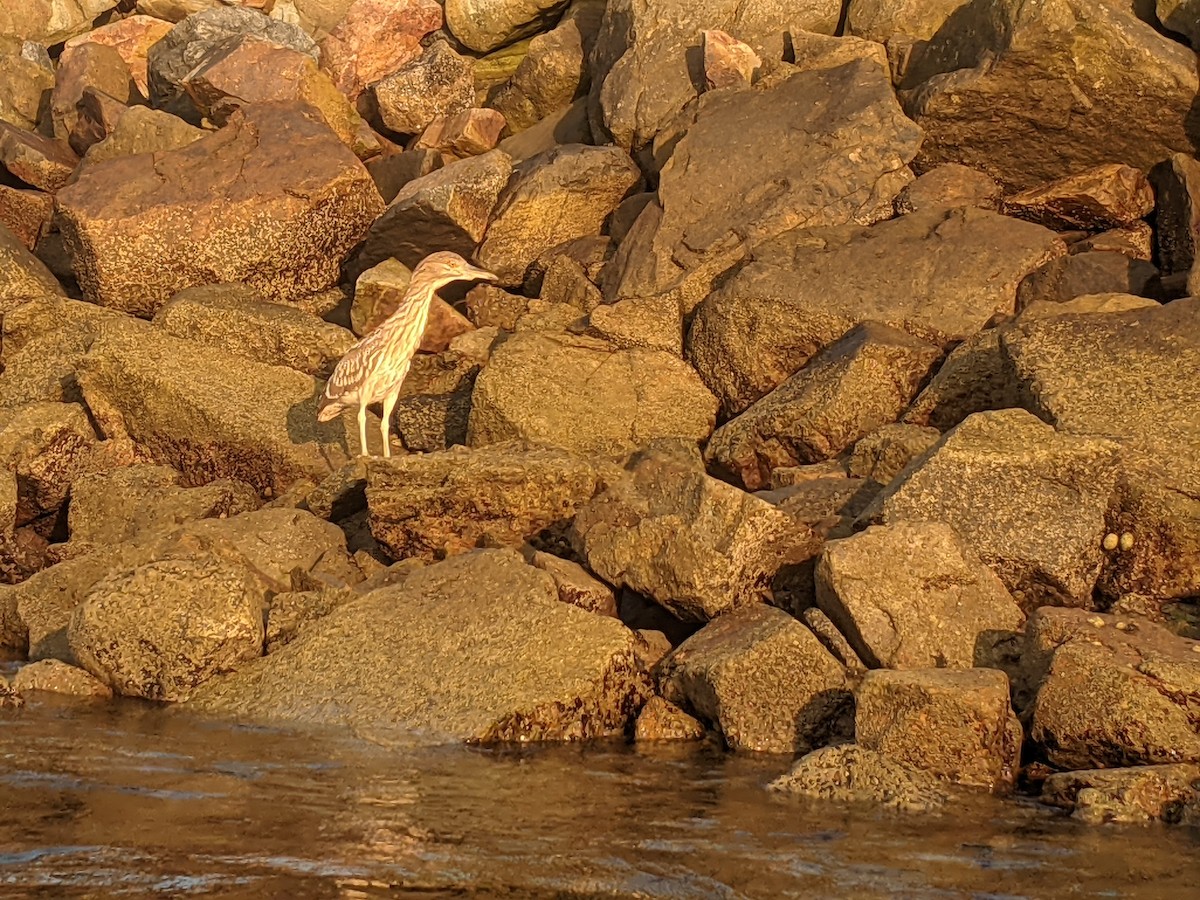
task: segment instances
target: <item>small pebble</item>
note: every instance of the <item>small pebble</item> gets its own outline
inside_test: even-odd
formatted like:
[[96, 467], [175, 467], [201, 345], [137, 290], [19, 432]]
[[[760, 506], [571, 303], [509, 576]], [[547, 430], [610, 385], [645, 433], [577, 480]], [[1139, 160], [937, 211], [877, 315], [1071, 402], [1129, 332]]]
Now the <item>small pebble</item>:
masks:
[[1118, 548], [1119, 542], [1118, 536], [1114, 533], [1108, 533], [1103, 539], [1102, 546], [1105, 551], [1112, 551]]
[[1134, 545], [1134, 537], [1132, 533], [1126, 532], [1119, 537], [1119, 547], [1121, 551], [1128, 552]]

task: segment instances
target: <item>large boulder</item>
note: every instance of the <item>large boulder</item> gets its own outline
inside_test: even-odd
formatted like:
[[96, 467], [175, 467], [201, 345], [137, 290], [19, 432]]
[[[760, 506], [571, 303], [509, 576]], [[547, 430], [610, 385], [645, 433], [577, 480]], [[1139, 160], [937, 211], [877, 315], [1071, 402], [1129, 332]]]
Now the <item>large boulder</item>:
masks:
[[907, 72], [900, 92], [907, 112], [927, 134], [916, 165], [924, 169], [945, 162], [958, 162], [987, 172], [1011, 189], [1024, 189], [1105, 163], [1121, 162], [1145, 172], [1175, 151], [1192, 151], [1193, 104], [1199, 87], [1194, 53], [1137, 18], [1129, 4], [1080, 0], [1048, 0], [1036, 4], [1017, 0], [972, 0], [947, 22]]
[[899, 329], [865, 321], [811, 360], [805, 367], [714, 433], [706, 448], [706, 458], [723, 472], [735, 477], [750, 491], [769, 485], [771, 471], [777, 468], [817, 462], [834, 457], [877, 428], [897, 420], [911, 401], [941, 355], [940, 349]]
[[[312, 377], [285, 367], [266, 365], [163, 333], [156, 328], [108, 328], [90, 347], [77, 376], [85, 401], [104, 435], [129, 437], [154, 461], [181, 471], [187, 484], [202, 484], [218, 478], [233, 478], [249, 484], [260, 492], [282, 493], [302, 476], [318, 481], [344, 463], [357, 445], [357, 427], [351, 415], [324, 425], [316, 422], [316, 409], [322, 387]], [[378, 435], [377, 424], [367, 430]]]
[[719, 729], [730, 749], [775, 753], [806, 753], [844, 736], [853, 702], [844, 668], [822, 645], [807, 627], [782, 610], [756, 603], [710, 622], [671, 653], [657, 668], [661, 695]]
[[1191, 700], [1200, 684], [1200, 643], [1179, 637], [1144, 619], [1088, 613], [1080, 610], [1043, 608], [1029, 619], [1022, 662], [1028, 689], [1037, 691], [1029, 711], [1031, 736], [1051, 764], [1059, 768], [1080, 769], [1200, 761], [1200, 711]]
[[1106, 533], [1106, 514], [1117, 473], [1118, 445], [1103, 438], [1062, 434], [1021, 409], [974, 414], [943, 437], [923, 458], [895, 479], [863, 514], [864, 520], [891, 524], [901, 521], [943, 522], [956, 529], [970, 547], [1001, 579], [1025, 612], [1044, 605], [1089, 606], [1103, 562], [1102, 542]]
[[462, 553], [482, 545], [519, 547], [526, 542], [561, 546], [577, 510], [620, 476], [618, 468], [559, 450], [531, 447], [518, 443], [503, 443], [468, 451], [464, 447], [444, 452], [373, 461], [368, 467], [367, 496], [372, 534], [394, 558], [431, 558]]
[[172, 701], [184, 700], [203, 682], [262, 655], [264, 586], [249, 567], [209, 554], [162, 559], [133, 568], [115, 571], [94, 585], [72, 615], [67, 634], [71, 654], [87, 670], [121, 695]]
[[[913, 177], [907, 166], [917, 152], [922, 133], [902, 113], [885, 74], [875, 62], [858, 60], [829, 69], [804, 71], [767, 81], [748, 91], [716, 91], [702, 95], [660, 178], [657, 202], [647, 207], [628, 236], [604, 286], [609, 300], [657, 293], [716, 260], [725, 268], [745, 252], [744, 245], [758, 243], [788, 229], [858, 223], [863, 225], [890, 217], [894, 195]], [[751, 166], [730, 166], [730, 161], [749, 153], [756, 162]]]
[[81, 288], [91, 301], [143, 316], [152, 315], [161, 303], [178, 290], [198, 284], [244, 282], [274, 301], [285, 302], [329, 287], [338, 281], [340, 263], [361, 239], [384, 205], [368, 173], [312, 107], [298, 102], [270, 102], [242, 108], [222, 130], [178, 150], [142, 157], [125, 157], [87, 168], [75, 183], [57, 194], [61, 225]]
[[594, 338], [525, 330], [501, 343], [476, 381], [468, 427], [468, 444], [476, 447], [505, 440], [522, 439], [586, 453], [621, 456], [661, 438], [683, 438], [699, 443], [710, 437], [716, 418], [716, 401], [691, 368], [679, 358], [663, 351], [618, 348]]
[[1050, 230], [976, 208], [930, 208], [873, 226], [793, 230], [754, 248], [754, 259], [698, 305], [686, 341], [686, 356], [721, 400], [725, 415], [736, 415], [784, 381], [853, 326], [868, 319], [896, 327], [940, 346], [960, 341], [982, 328], [995, 313], [1014, 313], [1017, 288], [1022, 279], [1045, 262], [1067, 253], [1062, 241]]
[[574, 548], [590, 569], [613, 585], [630, 588], [646, 595], [684, 621], [706, 621], [737, 608], [769, 597], [775, 577], [817, 554], [821, 542], [805, 524], [762, 500], [664, 456], [650, 453], [633, 462], [629, 479], [618, 482], [576, 513], [571, 536]]
[[377, 590], [310, 625], [296, 640], [237, 674], [209, 683], [193, 697], [192, 706], [244, 720], [333, 724], [368, 736], [403, 730], [412, 740], [490, 742], [581, 740], [619, 734], [643, 702], [648, 688], [636, 661], [633, 633], [614, 619], [589, 613], [560, 602], [550, 576], [529, 566], [514, 551], [482, 550], [412, 572], [399, 586]]
[[987, 662], [997, 641], [1020, 630], [1026, 618], [1002, 583], [949, 524], [929, 522], [899, 522], [893, 525], [873, 527], [847, 538], [827, 542], [816, 568], [816, 602], [846, 637], [857, 654], [870, 666], [904, 669], [943, 667], [969, 668]]
[[565, 145], [534, 157], [520, 164], [500, 196], [483, 241], [476, 255], [479, 264], [500, 276], [502, 282], [512, 285], [522, 284], [531, 264], [547, 251], [580, 237], [598, 234], [605, 221], [626, 195], [635, 190], [641, 181], [640, 171], [626, 153], [618, 148]]
[[777, 61], [783, 58], [786, 33], [800, 30], [835, 34], [841, 10], [839, 0], [784, 0], [750, 4], [729, 0], [661, 0], [653, 4], [634, 0], [612, 0], [607, 5], [592, 57], [593, 76], [589, 114], [597, 133], [607, 132], [619, 146], [633, 150], [648, 144], [699, 93], [695, 67], [702, 53], [704, 30], [719, 29], [753, 46], [761, 57]]

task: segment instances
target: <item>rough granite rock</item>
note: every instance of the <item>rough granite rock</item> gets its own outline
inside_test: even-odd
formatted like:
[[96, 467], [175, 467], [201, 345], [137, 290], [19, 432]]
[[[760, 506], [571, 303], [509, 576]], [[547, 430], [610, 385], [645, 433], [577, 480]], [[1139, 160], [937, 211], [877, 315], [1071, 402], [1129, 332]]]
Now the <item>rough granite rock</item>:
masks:
[[1063, 302], [1085, 295], [1120, 293], [1145, 296], [1153, 293], [1159, 271], [1152, 263], [1115, 252], [1093, 251], [1076, 253], [1050, 261], [1027, 276], [1017, 288], [1017, 311], [1022, 310], [1037, 301]]
[[97, 43], [113, 48], [125, 62], [142, 97], [149, 97], [148, 76], [148, 50], [171, 31], [172, 24], [150, 15], [133, 15], [123, 19], [115, 20], [69, 40], [65, 44], [65, 51], [87, 43]]
[[823, 348], [835, 342], [857, 323], [872, 320], [898, 328], [941, 347], [977, 332], [994, 314], [1014, 312], [1017, 286], [1027, 274], [1049, 260], [1066, 254], [1065, 246], [1052, 231], [984, 210], [931, 208], [872, 226], [793, 230], [754, 248], [754, 259], [697, 306], [685, 343], [687, 357], [720, 400], [726, 416], [736, 415], [783, 382]]
[[404, 185], [383, 213], [375, 220], [355, 261], [358, 274], [392, 257], [410, 269], [435, 250], [452, 250], [469, 259], [483, 237], [497, 199], [512, 175], [512, 159], [501, 150], [494, 150], [480, 156], [454, 162]]
[[[790, 229], [859, 223], [865, 225], [891, 216], [894, 195], [913, 177], [907, 167], [920, 145], [920, 131], [903, 116], [887, 78], [874, 62], [859, 60], [830, 69], [799, 72], [786, 77], [762, 81], [750, 91], [719, 91], [703, 94], [660, 177], [657, 202], [647, 206], [623, 244], [603, 287], [607, 300], [658, 293], [697, 273], [705, 284], [746, 254], [745, 249]], [[730, 166], [729, 161], [746, 153], [756, 160], [753, 166]]]
[[425, 49], [421, 55], [374, 85], [373, 92], [383, 124], [392, 131], [401, 134], [420, 134], [439, 116], [449, 116], [474, 106], [474, 82], [471, 62], [455, 52], [445, 40], [436, 40]]
[[981, 560], [996, 572], [1026, 613], [1045, 604], [1088, 606], [1104, 560], [1101, 544], [1107, 529], [1105, 519], [1116, 478], [1119, 446], [1106, 438], [1062, 434], [1021, 409], [974, 414], [945, 435], [925, 457], [886, 487], [861, 517], [869, 523], [892, 523], [906, 520], [944, 522], [955, 528]]
[[144, 101], [129, 69], [121, 55], [113, 48], [102, 44], [89, 42], [63, 51], [56, 72], [56, 83], [49, 102], [49, 116], [53, 137], [59, 140], [67, 140], [71, 135], [79, 115], [77, 105], [83, 96], [85, 89], [100, 91], [122, 104], [130, 105]]
[[142, 106], [128, 107], [113, 124], [112, 130], [102, 139], [88, 147], [82, 160], [72, 175], [69, 183], [74, 183], [90, 168], [111, 159], [143, 153], [156, 153], [182, 149], [196, 142], [208, 133], [168, 113]]
[[652, 741], [691, 741], [703, 739], [706, 732], [703, 724], [678, 707], [656, 695], [651, 697], [638, 715], [634, 733], [634, 741], [640, 743]]
[[197, 12], [180, 21], [169, 33], [150, 48], [147, 56], [149, 97], [153, 106], [199, 125], [199, 114], [182, 86], [186, 78], [217, 46], [230, 39], [245, 35], [253, 35], [283, 47], [287, 47], [306, 54], [316, 60], [319, 55], [315, 41], [298, 26], [269, 17], [258, 11], [239, 7], [219, 6]]
[[15, 525], [19, 527], [60, 509], [66, 500], [72, 481], [88, 469], [98, 441], [85, 409], [77, 403], [34, 402], [0, 411], [0, 466], [14, 472], [17, 478]]
[[71, 483], [68, 522], [71, 540], [94, 545], [115, 544], [133, 539], [154, 537], [189, 521], [208, 518], [225, 518], [256, 509], [260, 501], [255, 491], [246, 484], [226, 479], [191, 488], [181, 486], [179, 473], [169, 467], [140, 464], [104, 473], [84, 474]]
[[27, 299], [46, 296], [66, 296], [62, 286], [46, 267], [21, 241], [8, 227], [0, 222], [0, 312], [7, 312]]
[[914, 398], [941, 354], [938, 347], [895, 328], [869, 321], [857, 325], [762, 399], [716, 430], [705, 449], [708, 463], [739, 481], [750, 491], [769, 485], [772, 469], [818, 462], [834, 457], [877, 428], [895, 421]]
[[935, 428], [911, 424], [896, 423], [883, 426], [856, 442], [847, 464], [848, 474], [853, 477], [868, 478], [882, 485], [890, 483], [908, 464], [934, 446], [940, 437], [940, 432]]
[[528, 268], [543, 253], [577, 238], [599, 233], [604, 222], [626, 195], [637, 190], [641, 182], [641, 173], [626, 153], [618, 148], [565, 145], [529, 159], [515, 168], [511, 180], [500, 195], [476, 258], [479, 264], [498, 275], [504, 285], [518, 285], [524, 282]]
[[579, 564], [542, 551], [535, 551], [530, 560], [531, 564], [551, 575], [554, 580], [561, 601], [600, 615], [617, 616], [618, 612], [617, 600], [612, 589], [591, 575]]
[[57, 141], [34, 132], [15, 127], [5, 122], [0, 122], [0, 165], [16, 182], [17, 186], [25, 185], [52, 193], [56, 192], [67, 182], [79, 161], [66, 141]]
[[0, 224], [12, 231], [26, 249], [35, 250], [42, 237], [49, 233], [54, 210], [54, 201], [51, 195], [41, 191], [11, 187], [7, 185], [0, 185]]
[[1058, 230], [1076, 229], [1094, 231], [1134, 225], [1155, 208], [1154, 192], [1145, 174], [1138, 169], [1118, 163], [1108, 163], [1031, 188], [1005, 198], [1003, 208], [1005, 213]]
[[129, 156], [92, 166], [57, 196], [62, 228], [80, 285], [91, 301], [148, 317], [174, 292], [199, 284], [245, 282], [271, 300], [287, 302], [332, 286], [338, 279], [340, 264], [384, 207], [368, 173], [311, 106], [295, 102], [270, 102], [246, 107], [235, 113], [226, 127], [179, 150], [155, 154], [152, 160]]
[[0, 35], [11, 35], [27, 41], [34, 41], [49, 46], [90, 30], [95, 19], [118, 5], [119, 0], [18, 0], [18, 2], [7, 2], [0, 10]]
[[468, 427], [468, 445], [475, 447], [510, 439], [522, 439], [581, 452], [620, 457], [657, 439], [675, 437], [701, 442], [708, 438], [716, 421], [716, 401], [691, 368], [677, 357], [663, 351], [618, 348], [595, 338], [523, 330], [498, 346], [476, 381]]
[[896, 213], [902, 215], [932, 207], [948, 206], [953, 207], [964, 206], [995, 210], [1000, 206], [1002, 190], [995, 180], [987, 174], [971, 168], [953, 163], [947, 163], [935, 167], [921, 175], [902, 189], [895, 199], [894, 206]]
[[540, 31], [567, 5], [568, 0], [445, 0], [446, 24], [453, 36], [472, 50], [483, 53]]
[[1026, 618], [998, 577], [978, 557], [950, 525], [932, 522], [899, 522], [893, 525], [873, 527], [850, 537], [826, 542], [816, 569], [816, 602], [844, 634], [857, 654], [872, 668], [912, 669], [942, 667], [970, 668], [985, 661], [998, 638], [1020, 630]]
[[85, 670], [55, 659], [46, 659], [30, 663], [21, 667], [13, 678], [13, 687], [24, 694], [38, 691], [84, 697], [111, 698], [113, 693], [110, 687]]
[[587, 70], [583, 36], [577, 22], [565, 20], [551, 31], [534, 37], [530, 42], [528, 52], [509, 80], [489, 98], [488, 105], [503, 115], [510, 133], [521, 132], [546, 117], [570, 105], [587, 85]]
[[72, 616], [66, 635], [71, 652], [84, 668], [121, 695], [172, 701], [184, 700], [209, 678], [232, 670], [262, 655], [264, 586], [250, 569], [209, 553], [193, 556], [158, 560], [142, 566], [115, 571], [94, 584]]
[[856, 692], [855, 737], [860, 747], [878, 752], [910, 768], [929, 772], [941, 779], [966, 786], [982, 787], [999, 794], [1011, 792], [1019, 769], [1023, 731], [1011, 706], [1008, 677], [1000, 670], [979, 668], [955, 670], [939, 668], [903, 671], [873, 670], [866, 674]]
[[[1092, 0], [1046, 0], [1034, 4], [1020, 0], [973, 0], [949, 20], [905, 75], [900, 96], [907, 112], [927, 134], [916, 165], [923, 170], [943, 162], [958, 162], [986, 172], [1011, 189], [1025, 189], [1106, 163], [1123, 163], [1145, 172], [1175, 151], [1191, 151], [1192, 107], [1199, 87], [1194, 53], [1138, 19], [1128, 3], [1097, 3]], [[1128, 129], [1129, 121], [1143, 122], [1142, 128]], [[1151, 108], [1158, 112], [1147, 120], [1142, 113]]]
[[768, 597], [774, 578], [816, 555], [821, 541], [804, 523], [761, 500], [662, 454], [650, 453], [632, 462], [629, 479], [616, 483], [577, 512], [572, 529], [572, 546], [593, 572], [617, 587], [628, 587], [647, 596], [684, 621], [703, 622]]
[[503, 443], [468, 451], [462, 448], [443, 452], [372, 461], [368, 467], [366, 494], [373, 537], [396, 559], [415, 557], [430, 559], [464, 553], [487, 542], [492, 545], [518, 547], [527, 541], [553, 548], [562, 545], [576, 512], [621, 474], [616, 467], [559, 450], [514, 443]]
[[775, 753], [806, 753], [843, 734], [853, 703], [844, 667], [829, 654], [808, 628], [781, 610], [762, 604], [754, 604], [719, 617], [682, 643], [659, 665], [658, 682], [661, 695], [719, 729], [730, 749]]
[[328, 378], [339, 360], [356, 341], [353, 333], [303, 310], [266, 301], [242, 285], [205, 285], [185, 289], [176, 294], [159, 309], [153, 320], [154, 324], [171, 335], [218, 349], [261, 364], [285, 366], [318, 378]]
[[1200, 685], [1200, 642], [1179, 637], [1145, 619], [1047, 607], [1030, 616], [1022, 662], [1027, 689], [1037, 691], [1029, 710], [1030, 736], [1054, 767], [1070, 769], [1103, 768], [1200, 761], [1200, 711], [1191, 700]]
[[796, 760], [789, 772], [773, 780], [768, 786], [771, 791], [824, 801], [846, 804], [870, 804], [874, 810], [882, 806], [900, 812], [926, 814], [940, 810], [951, 798], [942, 782], [930, 773], [908, 768], [885, 755], [853, 744], [842, 744], [816, 750]]
[[399, 586], [377, 590], [308, 626], [296, 640], [252, 666], [206, 686], [193, 697], [191, 706], [244, 720], [331, 724], [368, 736], [402, 731], [413, 741], [483, 743], [582, 740], [621, 734], [649, 691], [635, 658], [633, 634], [618, 622], [560, 603], [551, 577], [529, 566], [513, 551], [481, 550], [412, 572]]
[[321, 67], [328, 72], [337, 88], [353, 101], [366, 89], [395, 72], [420, 55], [422, 38], [440, 28], [443, 20], [441, 4], [435, 0], [354, 0], [347, 6], [343, 16], [319, 45]]
[[[265, 365], [149, 328], [122, 327], [111, 327], [95, 340], [80, 366], [77, 378], [88, 407], [106, 437], [127, 436], [145, 451], [150, 460], [179, 470], [187, 484], [202, 484], [217, 478], [232, 478], [250, 484], [259, 492], [281, 493], [303, 476], [319, 480], [349, 459], [350, 447], [357, 448], [357, 426], [352, 413], [330, 423], [317, 423], [315, 413], [322, 386], [311, 377], [288, 368]], [[379, 437], [377, 418], [368, 424], [369, 444], [377, 454]]]
[[1043, 802], [1069, 810], [1073, 818], [1089, 824], [1143, 824], [1153, 822], [1194, 826], [1200, 824], [1200, 764], [1165, 764], [1129, 768], [1085, 770], [1052, 774], [1045, 781], [1040, 798]]
[[[683, 351], [683, 322], [678, 303], [666, 294], [653, 297], [624, 299], [614, 304], [600, 303], [590, 310], [585, 333], [599, 337], [621, 348], [641, 348], [664, 351], [680, 357]], [[543, 296], [548, 292], [544, 285]]]

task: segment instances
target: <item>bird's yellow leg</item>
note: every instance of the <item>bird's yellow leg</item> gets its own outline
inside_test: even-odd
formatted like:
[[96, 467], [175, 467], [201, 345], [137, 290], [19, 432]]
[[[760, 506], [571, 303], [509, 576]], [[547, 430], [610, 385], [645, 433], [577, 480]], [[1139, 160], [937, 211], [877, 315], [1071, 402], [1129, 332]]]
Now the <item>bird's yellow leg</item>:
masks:
[[383, 439], [383, 453], [384, 457], [391, 457], [389, 436], [392, 416], [398, 397], [398, 391], [393, 393], [383, 401], [383, 415], [381, 423], [381, 431]]
[[367, 408], [365, 403], [360, 403], [358, 414], [358, 420], [360, 443], [360, 456], [367, 456], [368, 454], [366, 431], [366, 420]]

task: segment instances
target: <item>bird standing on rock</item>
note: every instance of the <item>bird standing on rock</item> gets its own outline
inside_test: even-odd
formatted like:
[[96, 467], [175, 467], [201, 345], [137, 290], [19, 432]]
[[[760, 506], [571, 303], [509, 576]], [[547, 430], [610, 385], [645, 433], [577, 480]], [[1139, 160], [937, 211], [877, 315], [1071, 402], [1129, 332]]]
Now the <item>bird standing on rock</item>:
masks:
[[383, 408], [381, 427], [384, 457], [390, 457], [389, 437], [391, 417], [403, 382], [425, 330], [433, 297], [438, 289], [457, 280], [498, 280], [497, 275], [471, 265], [457, 253], [442, 250], [426, 257], [415, 268], [408, 288], [394, 312], [374, 330], [348, 350], [339, 362], [328, 381], [317, 411], [318, 422], [330, 422], [345, 410], [357, 407], [361, 455], [367, 455], [366, 414], [369, 405], [381, 401]]

